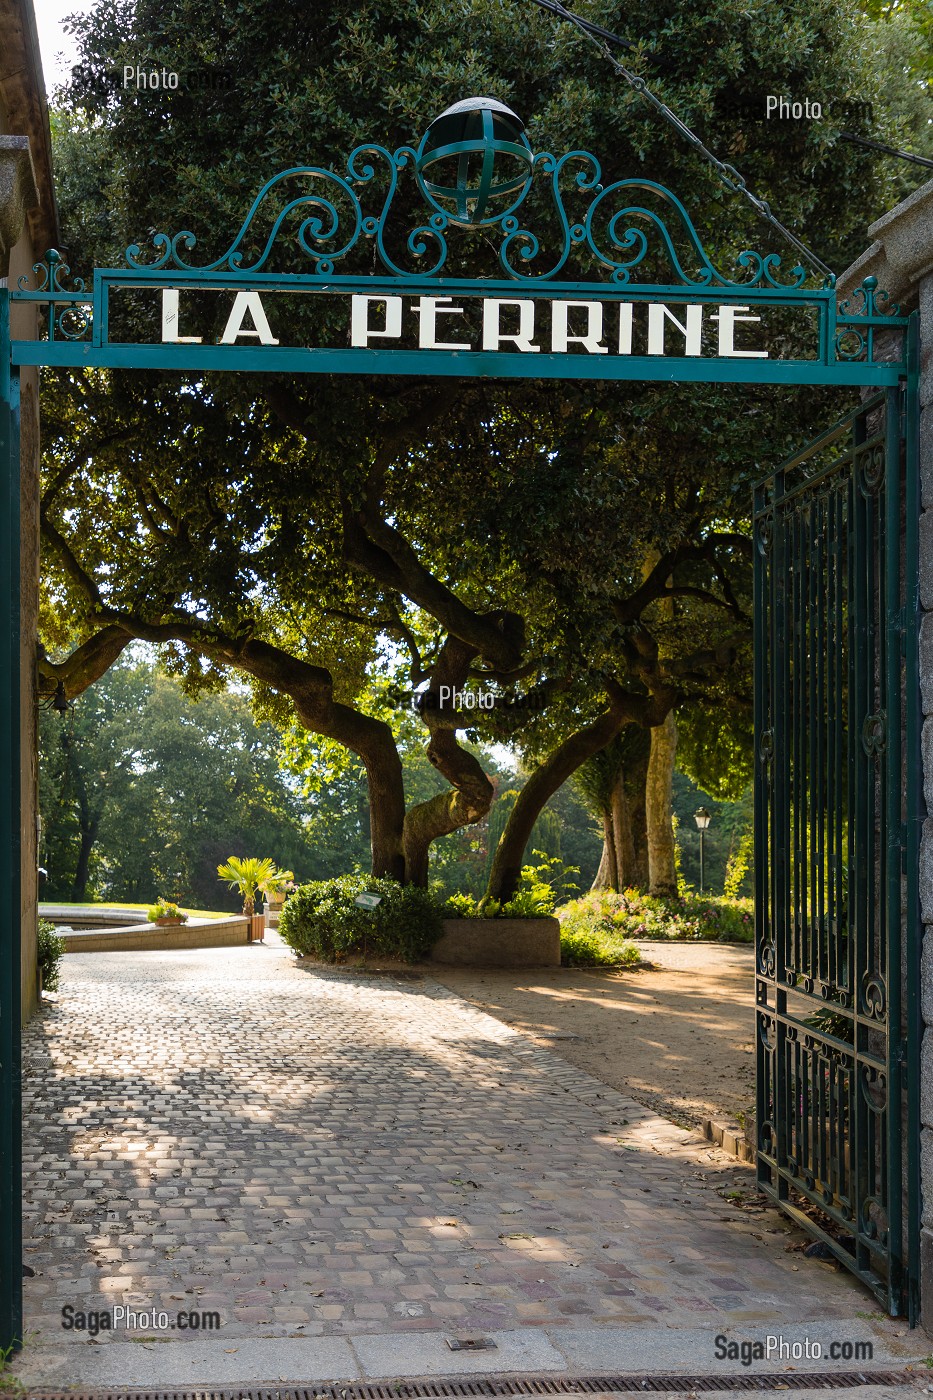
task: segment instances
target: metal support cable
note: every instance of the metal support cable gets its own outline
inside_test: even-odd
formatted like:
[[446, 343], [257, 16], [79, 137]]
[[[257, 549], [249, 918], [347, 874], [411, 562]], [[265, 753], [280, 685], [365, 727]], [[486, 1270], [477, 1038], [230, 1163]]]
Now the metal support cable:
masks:
[[840, 140], [920, 165], [933, 170], [933, 159], [916, 155], [874, 140], [847, 132], [841, 132], [839, 136]]
[[539, 7], [573, 24], [603, 53], [617, 74], [671, 126], [713, 167], [724, 186], [731, 192], [743, 196], [766, 223], [785, 238], [799, 254], [833, 284], [836, 275], [813, 251], [776, 218], [767, 202], [748, 189], [745, 179], [734, 167], [719, 160], [670, 108], [650, 90], [644, 79], [626, 69], [610, 51], [609, 42], [624, 48], [632, 47], [627, 41], [577, 16], [557, 0], [533, 0]]

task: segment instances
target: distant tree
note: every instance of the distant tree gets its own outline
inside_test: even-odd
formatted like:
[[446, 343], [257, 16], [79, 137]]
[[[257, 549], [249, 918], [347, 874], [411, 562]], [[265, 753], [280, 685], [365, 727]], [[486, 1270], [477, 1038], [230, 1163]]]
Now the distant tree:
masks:
[[272, 725], [255, 723], [246, 696], [229, 692], [209, 694], [196, 703], [185, 696], [178, 681], [159, 672], [151, 661], [130, 653], [74, 701], [66, 718], [43, 714], [40, 745], [40, 803], [43, 820], [43, 857], [49, 872], [47, 897], [80, 900], [93, 895], [146, 901], [158, 894], [205, 908], [236, 904], [219, 886], [215, 867], [231, 854], [266, 856], [306, 877], [314, 855], [303, 828], [301, 802], [279, 769], [280, 739]]

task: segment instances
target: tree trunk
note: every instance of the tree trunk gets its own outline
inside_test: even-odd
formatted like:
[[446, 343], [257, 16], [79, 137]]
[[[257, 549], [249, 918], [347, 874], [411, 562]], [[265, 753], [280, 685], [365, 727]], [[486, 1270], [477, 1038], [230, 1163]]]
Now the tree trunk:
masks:
[[646, 822], [649, 892], [656, 895], [676, 894], [677, 884], [673, 827], [671, 817], [672, 785], [676, 754], [677, 736], [676, 720], [673, 711], [668, 714], [663, 724], [651, 729], [651, 746], [646, 783]]
[[80, 844], [72, 892], [73, 903], [85, 903], [89, 874], [89, 865], [99, 826], [99, 816], [90, 817], [83, 810], [79, 816]]
[[413, 807], [405, 816], [403, 831], [406, 882], [426, 888], [428, 883], [430, 845], [436, 839], [482, 819], [489, 811], [495, 792], [494, 785], [473, 755], [460, 747], [452, 730], [440, 730], [433, 733], [427, 750], [429, 759], [448, 781], [456, 784], [454, 790], [439, 794]]
[[391, 730], [386, 726], [389, 736], [379, 736], [377, 741], [355, 749], [365, 766], [368, 791], [371, 850], [371, 875], [390, 878], [405, 884], [406, 874], [403, 838], [405, 815], [404, 784], [401, 761]]
[[626, 774], [623, 769], [611, 795], [612, 829], [614, 839], [617, 879], [614, 888], [620, 891], [630, 888], [636, 883], [636, 859], [631, 807], [627, 790]]
[[495, 786], [473, 754], [461, 747], [456, 738], [457, 725], [464, 722], [449, 706], [446, 710], [440, 704], [441, 687], [447, 687], [449, 692], [461, 689], [468, 680], [470, 667], [477, 654], [475, 648], [456, 637], [448, 636], [438, 654], [433, 667], [429, 689], [423, 697], [421, 717], [430, 734], [426, 752], [430, 762], [451, 786], [451, 791], [438, 794], [412, 808], [405, 816], [403, 834], [406, 881], [427, 888], [430, 846], [435, 839], [481, 820], [488, 814], [495, 792]]
[[587, 758], [598, 752], [610, 741], [630, 716], [610, 710], [563, 742], [532, 774], [519, 794], [498, 844], [493, 861], [487, 892], [488, 896], [504, 902], [511, 898], [519, 884], [524, 853], [537, 817], [548, 800]]
[[612, 815], [609, 811], [603, 813], [603, 848], [599, 867], [591, 886], [591, 891], [618, 890], [617, 850]]

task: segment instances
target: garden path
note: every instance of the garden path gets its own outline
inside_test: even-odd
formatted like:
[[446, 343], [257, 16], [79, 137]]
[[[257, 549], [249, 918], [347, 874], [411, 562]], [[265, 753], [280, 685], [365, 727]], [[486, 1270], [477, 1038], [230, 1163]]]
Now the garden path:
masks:
[[[882, 1320], [862, 1288], [832, 1266], [787, 1251], [797, 1238], [774, 1212], [757, 1207], [748, 1170], [431, 980], [302, 966], [279, 945], [233, 949], [68, 955], [60, 999], [31, 1023], [26, 1038], [27, 1316], [29, 1346], [15, 1369], [25, 1382], [64, 1385], [278, 1380], [463, 1373], [467, 1369], [601, 1372], [633, 1364], [715, 1371], [714, 1336], [870, 1333], [898, 1354], [918, 1354], [924, 1340]], [[218, 1334], [62, 1330], [62, 1308], [97, 1312], [119, 1304], [138, 1310], [218, 1310]], [[447, 1338], [479, 1333], [499, 1339], [498, 1352], [462, 1360], [447, 1348]]]
[[433, 975], [484, 1010], [556, 1049], [566, 1060], [666, 1116], [697, 1125], [708, 1119], [739, 1127], [754, 1112], [755, 1095], [754, 1014], [755, 997], [753, 945], [708, 942], [682, 943], [638, 940], [646, 966], [620, 971], [560, 968], [524, 971], [457, 968], [435, 969]]

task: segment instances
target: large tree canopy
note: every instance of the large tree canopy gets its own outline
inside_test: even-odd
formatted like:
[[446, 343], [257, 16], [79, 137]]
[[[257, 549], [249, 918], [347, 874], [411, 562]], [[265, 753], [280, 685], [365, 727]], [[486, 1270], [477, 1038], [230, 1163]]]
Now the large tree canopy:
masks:
[[[677, 704], [745, 688], [749, 633], [748, 485], [834, 407], [831, 393], [652, 385], [213, 375], [181, 383], [164, 375], [46, 376], [47, 477], [42, 504], [48, 570], [46, 679], [77, 694], [136, 637], [174, 647], [191, 687], [208, 686], [219, 667], [250, 675], [266, 705], [288, 705], [307, 730], [358, 755], [368, 776], [374, 872], [425, 882], [432, 841], [486, 815], [494, 788], [477, 755], [457, 739], [465, 721], [436, 703], [441, 686], [483, 685], [515, 703], [473, 720], [474, 734], [513, 740], [537, 766], [515, 804], [491, 870], [494, 893], [508, 893], [542, 803], [628, 722], [657, 727]], [[59, 124], [60, 202], [74, 268], [115, 261], [128, 243], [192, 228], [207, 262], [228, 246], [262, 180], [303, 162], [340, 168], [352, 147], [369, 138], [392, 148], [415, 140], [445, 105], [476, 92], [503, 98], [525, 118], [534, 149], [593, 148], [611, 179], [641, 172], [685, 196], [714, 261], [728, 269], [747, 245], [784, 253], [750, 209], [614, 75], [602, 56], [571, 30], [519, 0], [331, 4], [290, 14], [287, 36], [272, 0], [243, 0], [229, 29], [195, 0], [122, 0], [74, 21], [83, 52]], [[854, 94], [874, 90], [869, 54], [860, 59], [860, 11], [846, 3], [656, 0], [633, 10], [611, 2], [580, 7], [636, 45], [632, 64], [828, 262], [841, 268], [863, 246], [865, 222], [886, 207], [885, 175], [836, 138], [832, 122], [787, 127], [737, 119], [734, 111], [778, 90], [825, 100], [846, 72]], [[375, 677], [396, 686], [407, 713], [417, 689], [429, 760], [445, 781], [442, 791], [407, 804], [394, 722], [371, 702]], [[124, 64], [181, 71], [221, 68], [237, 76], [229, 91], [183, 81], [176, 91], [123, 91]], [[483, 233], [452, 239], [453, 271], [478, 276], [494, 272], [493, 253]], [[392, 235], [400, 248], [424, 210], [409, 192]], [[276, 267], [301, 269], [295, 239], [279, 241]], [[292, 336], [302, 333], [302, 311], [282, 306]], [[543, 197], [531, 195], [530, 214], [545, 218]]]

